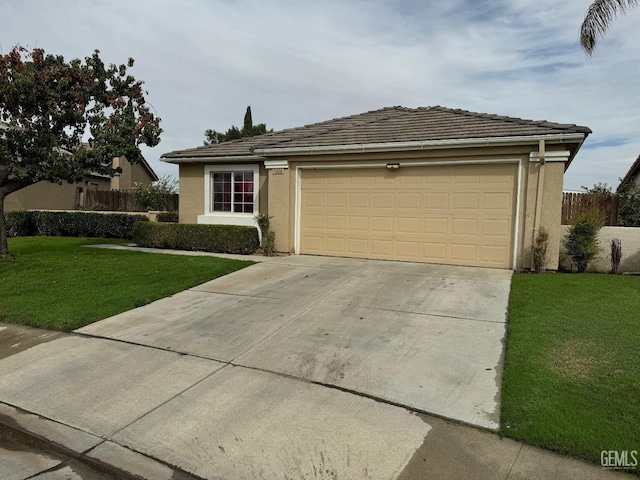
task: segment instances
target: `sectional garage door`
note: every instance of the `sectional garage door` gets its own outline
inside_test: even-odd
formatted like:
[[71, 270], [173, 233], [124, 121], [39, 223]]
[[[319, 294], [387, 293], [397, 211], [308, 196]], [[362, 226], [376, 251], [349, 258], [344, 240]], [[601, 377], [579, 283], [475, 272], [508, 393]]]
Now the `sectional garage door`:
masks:
[[383, 168], [325, 169], [303, 169], [301, 176], [300, 232], [300, 253], [311, 254], [507, 268], [511, 268], [515, 215], [517, 164], [511, 163], [404, 167], [394, 171]]

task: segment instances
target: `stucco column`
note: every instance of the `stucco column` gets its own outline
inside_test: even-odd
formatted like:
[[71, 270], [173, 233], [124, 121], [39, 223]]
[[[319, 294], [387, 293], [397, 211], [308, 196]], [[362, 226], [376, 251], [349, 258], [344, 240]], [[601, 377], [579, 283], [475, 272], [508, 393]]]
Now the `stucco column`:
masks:
[[[556, 270], [558, 265], [561, 236], [560, 226], [561, 222], [563, 191], [563, 179], [566, 163], [570, 155], [569, 151], [562, 150], [560, 151], [549, 151], [545, 152], [546, 161], [544, 179], [544, 188], [541, 193], [541, 207], [538, 227], [544, 227], [549, 234], [548, 257], [547, 269]], [[535, 231], [533, 214], [536, 210], [537, 196], [537, 179], [540, 169], [539, 152], [531, 152], [529, 166], [529, 183], [527, 191], [527, 202], [528, 208], [525, 238], [525, 252], [523, 266], [527, 268], [531, 267], [531, 250]]]
[[268, 174], [268, 213], [271, 217], [271, 228], [275, 235], [275, 250], [282, 252], [290, 252], [293, 247], [290, 242], [290, 194], [291, 170], [287, 161], [275, 160], [265, 160], [264, 164]]

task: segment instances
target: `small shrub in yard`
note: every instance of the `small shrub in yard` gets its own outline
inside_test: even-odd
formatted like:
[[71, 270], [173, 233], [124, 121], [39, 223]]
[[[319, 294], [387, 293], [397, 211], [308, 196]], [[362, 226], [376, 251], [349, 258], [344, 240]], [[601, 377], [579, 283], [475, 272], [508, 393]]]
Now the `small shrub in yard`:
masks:
[[142, 215], [110, 214], [102, 214], [79, 211], [71, 212], [25, 211], [27, 212], [10, 212], [6, 217], [10, 236], [34, 236], [39, 235], [48, 236], [87, 237], [118, 238], [131, 239], [133, 226], [136, 222], [148, 221], [147, 217]]
[[611, 239], [611, 269], [610, 274], [617, 274], [621, 260], [622, 256], [622, 251], [621, 240], [617, 238]]
[[544, 273], [548, 262], [548, 257], [549, 235], [544, 227], [540, 227], [535, 237], [532, 250], [534, 269], [536, 273]]
[[156, 218], [157, 222], [166, 223], [178, 223], [179, 219], [179, 216], [177, 212], [162, 212], [157, 214]]
[[600, 250], [597, 239], [598, 233], [603, 225], [602, 218], [596, 213], [586, 213], [581, 215], [571, 227], [563, 239], [563, 243], [568, 255], [576, 266], [578, 273], [583, 273], [586, 269], [589, 263], [596, 257]]
[[262, 238], [261, 247], [263, 252], [265, 256], [272, 256], [275, 252], [275, 233], [270, 228], [270, 221], [272, 217], [261, 213], [257, 215], [256, 214], [255, 218], [257, 222], [260, 229]]
[[255, 227], [226, 225], [182, 224], [146, 222], [135, 223], [133, 230], [133, 239], [136, 244], [146, 247], [217, 252], [222, 253], [253, 254], [259, 247], [258, 231]]

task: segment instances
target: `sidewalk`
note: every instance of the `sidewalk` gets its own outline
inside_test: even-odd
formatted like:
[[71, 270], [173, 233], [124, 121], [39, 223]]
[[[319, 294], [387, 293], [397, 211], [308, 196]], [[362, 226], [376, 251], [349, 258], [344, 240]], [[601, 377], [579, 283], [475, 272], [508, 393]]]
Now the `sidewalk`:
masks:
[[[611, 479], [636, 477], [558, 455], [483, 431], [334, 389], [275, 374], [123, 342], [74, 334], [64, 334], [0, 324], [0, 431], [24, 435], [44, 449], [63, 456], [56, 471], [55, 459], [26, 473], [15, 451], [0, 442], [0, 478], [94, 478], [86, 476], [64, 476], [65, 458], [94, 469], [99, 468], [117, 478], [181, 479], [198, 478], [306, 478], [305, 473], [321, 478], [420, 479]], [[50, 473], [36, 477], [32, 475], [53, 469]]]
[[85, 248], [95, 248], [121, 250], [134, 251], [148, 253], [191, 256], [211, 256], [220, 258], [258, 262], [264, 262], [273, 260], [282, 256], [283, 255], [278, 255], [269, 257], [257, 254], [246, 255], [236, 254], [218, 253], [199, 251], [193, 251], [155, 248], [139, 247], [134, 244], [119, 245], [117, 244], [95, 244], [91, 245], [86, 245]]

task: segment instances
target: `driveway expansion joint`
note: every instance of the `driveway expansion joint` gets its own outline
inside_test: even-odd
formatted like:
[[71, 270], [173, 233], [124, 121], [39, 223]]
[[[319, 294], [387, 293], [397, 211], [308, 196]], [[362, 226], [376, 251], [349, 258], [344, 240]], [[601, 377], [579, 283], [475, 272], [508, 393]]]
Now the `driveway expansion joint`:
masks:
[[510, 466], [506, 476], [504, 480], [508, 480], [510, 478], [513, 468], [517, 461], [521, 453], [524, 446], [524, 445], [522, 442]]
[[[379, 307], [371, 307], [363, 305], [358, 305], [357, 308], [380, 311], [389, 312], [410, 314], [422, 316], [443, 318], [459, 320], [465, 320], [469, 321], [490, 323], [499, 324], [506, 324], [506, 311], [505, 314], [505, 321], [483, 319], [459, 316], [434, 313], [427, 313], [396, 309]], [[335, 303], [344, 306], [350, 306], [349, 304], [339, 303]]]

